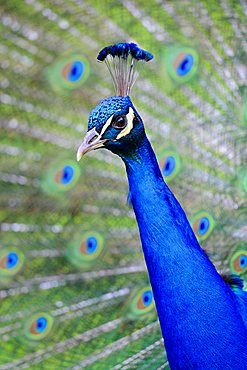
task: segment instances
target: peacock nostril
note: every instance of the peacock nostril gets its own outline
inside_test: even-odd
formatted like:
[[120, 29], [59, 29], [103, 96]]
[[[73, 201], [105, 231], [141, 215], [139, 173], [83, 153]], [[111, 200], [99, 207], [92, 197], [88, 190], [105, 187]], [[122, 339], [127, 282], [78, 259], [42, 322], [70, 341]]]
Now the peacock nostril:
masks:
[[90, 139], [88, 142], [88, 144], [90, 144], [95, 141], [98, 137], [99, 136], [95, 135], [91, 138]]

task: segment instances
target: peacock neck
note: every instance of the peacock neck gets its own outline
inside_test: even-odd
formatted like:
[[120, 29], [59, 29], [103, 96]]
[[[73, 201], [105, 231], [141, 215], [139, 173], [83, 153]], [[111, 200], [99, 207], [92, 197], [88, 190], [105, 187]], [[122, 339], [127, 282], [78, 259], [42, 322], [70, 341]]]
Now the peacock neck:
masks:
[[139, 227], [145, 257], [149, 259], [158, 257], [157, 262], [163, 263], [163, 261], [175, 263], [172, 257], [177, 254], [184, 255], [184, 249], [192, 253], [197, 250], [207, 259], [200, 247], [192, 230], [184, 212], [180, 205], [164, 181], [155, 155], [150, 143], [145, 135], [135, 156], [123, 158], [126, 167], [132, 203]]
[[[214, 274], [216, 272], [214, 267], [210, 262], [200, 247], [183, 210], [178, 202], [164, 181], [156, 157], [149, 141], [145, 135], [143, 140], [135, 157], [127, 158], [123, 158], [126, 166], [131, 198], [139, 229], [144, 253], [151, 280], [156, 290], [156, 280], [162, 279], [162, 288], [166, 288], [169, 277], [171, 276], [174, 282], [174, 275], [180, 279], [182, 274], [187, 274], [188, 268], [186, 261], [187, 258], [190, 266], [198, 265], [198, 260], [194, 258], [196, 254], [202, 259], [207, 261]], [[157, 286], [161, 287], [160, 282]]]
[[[123, 157], [126, 167], [132, 202], [138, 225], [144, 254], [152, 287], [157, 310], [166, 347], [169, 361], [177, 366], [176, 359], [179, 351], [182, 350], [180, 355], [193, 358], [191, 351], [204, 351], [205, 340], [201, 338], [211, 325], [213, 333], [216, 324], [225, 315], [229, 317], [235, 314], [235, 307], [230, 298], [234, 294], [218, 274], [213, 265], [200, 247], [182, 208], [163, 180], [154, 152], [146, 136], [144, 137], [136, 157]], [[225, 322], [218, 325], [219, 336], [230, 323]], [[223, 351], [220, 343], [218, 350]], [[205, 356], [205, 365], [207, 360]]]

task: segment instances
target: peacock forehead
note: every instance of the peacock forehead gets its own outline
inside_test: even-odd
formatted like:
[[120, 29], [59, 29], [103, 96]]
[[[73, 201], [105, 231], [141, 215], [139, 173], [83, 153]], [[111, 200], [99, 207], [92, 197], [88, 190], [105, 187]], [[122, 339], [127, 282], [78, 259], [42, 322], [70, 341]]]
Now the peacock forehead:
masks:
[[101, 101], [91, 112], [89, 116], [88, 125], [88, 130], [95, 128], [99, 133], [106, 122], [109, 118], [110, 117], [118, 111], [121, 111], [126, 109], [126, 113], [128, 113], [128, 108], [133, 106], [129, 96], [124, 97], [120, 96], [116, 96], [108, 98], [107, 98]]

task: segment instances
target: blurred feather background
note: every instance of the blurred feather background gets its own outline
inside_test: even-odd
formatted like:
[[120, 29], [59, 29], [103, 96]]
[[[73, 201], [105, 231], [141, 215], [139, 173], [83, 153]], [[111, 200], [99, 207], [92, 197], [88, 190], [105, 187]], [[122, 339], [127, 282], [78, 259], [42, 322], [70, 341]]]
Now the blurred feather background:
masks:
[[1, 231], [0, 260], [0, 369], [164, 369], [168, 367], [150, 286], [142, 253], [134, 214], [127, 201], [128, 186], [121, 160], [106, 151], [96, 151], [89, 154], [78, 164], [75, 158], [77, 148], [86, 131], [88, 113], [101, 99], [115, 94], [106, 66], [95, 61], [98, 52], [103, 46], [122, 41], [132, 41], [154, 54], [155, 59], [139, 71], [139, 75], [131, 96], [145, 123], [166, 181], [184, 208], [201, 244], [221, 273], [238, 273], [244, 280], [247, 290], [247, 246], [246, 205], [247, 180], [246, 157], [247, 98], [246, 81], [247, 28], [246, 24], [247, 4], [244, 0], [197, 1], [123, 0], [119, 1], [47, 0], [11, 0], [0, 5], [1, 30], [0, 61], [1, 141], [0, 145]]

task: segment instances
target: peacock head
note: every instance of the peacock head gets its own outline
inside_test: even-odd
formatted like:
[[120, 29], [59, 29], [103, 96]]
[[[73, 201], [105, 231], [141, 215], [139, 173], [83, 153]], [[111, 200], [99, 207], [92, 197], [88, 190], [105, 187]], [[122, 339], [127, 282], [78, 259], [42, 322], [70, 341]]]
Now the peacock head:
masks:
[[138, 113], [133, 105], [129, 95], [130, 90], [134, 83], [136, 78], [136, 68], [137, 62], [142, 60], [149, 61], [154, 57], [148, 52], [139, 48], [135, 43], [120, 43], [112, 46], [108, 46], [101, 50], [97, 59], [100, 61], [105, 61], [112, 77], [116, 93], [116, 96], [105, 99], [98, 104], [91, 112], [89, 116], [88, 127], [88, 131], [84, 139], [77, 152], [77, 160], [79, 161], [84, 154], [88, 152], [102, 147], [110, 150], [114, 153], [124, 157], [133, 154], [138, 147], [145, 133], [143, 123]]

